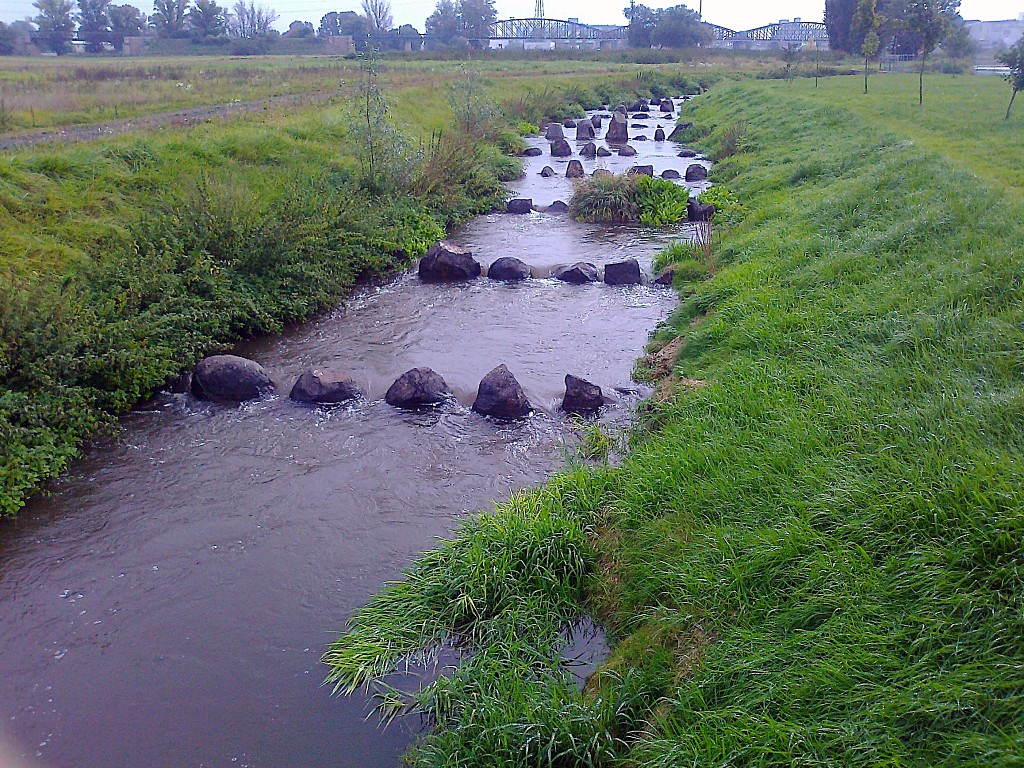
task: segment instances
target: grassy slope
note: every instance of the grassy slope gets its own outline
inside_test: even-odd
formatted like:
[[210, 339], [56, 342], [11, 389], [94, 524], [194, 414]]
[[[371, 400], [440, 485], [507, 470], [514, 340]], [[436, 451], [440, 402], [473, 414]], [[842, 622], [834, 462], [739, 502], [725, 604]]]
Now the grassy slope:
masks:
[[[1024, 205], [1003, 190], [1005, 167], [997, 163], [1002, 89], [992, 89], [985, 111], [971, 101], [990, 81], [930, 77], [922, 128], [899, 118], [915, 96], [913, 78], [879, 78], [855, 107], [857, 81], [743, 84], [715, 89], [684, 116], [710, 131], [710, 148], [732, 124], [745, 123], [743, 151], [718, 168], [749, 209], [745, 219], [723, 236], [718, 275], [699, 286], [657, 337], [682, 340], [674, 376], [708, 382], [653, 408], [629, 458], [618, 468], [577, 469], [464, 529], [371, 603], [325, 657], [335, 684], [360, 686], [416, 648], [459, 636], [477, 641], [478, 654], [414, 703], [442, 725], [413, 757], [422, 765], [985, 765], [1018, 766], [1024, 758], [1024, 520], [1020, 458], [1024, 437]], [[573, 595], [605, 620], [617, 647], [584, 696], [562, 687], [566, 677], [551, 661], [561, 627], [574, 616]], [[984, 149], [975, 159], [942, 154], [970, 144]], [[977, 180], [949, 173], [970, 165]], [[885, 114], [883, 128], [862, 114]]]

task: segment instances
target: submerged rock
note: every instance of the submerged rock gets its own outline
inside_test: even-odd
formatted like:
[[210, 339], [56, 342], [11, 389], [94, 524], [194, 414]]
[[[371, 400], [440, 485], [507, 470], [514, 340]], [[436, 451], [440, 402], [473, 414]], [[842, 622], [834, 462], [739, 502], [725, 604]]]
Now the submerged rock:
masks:
[[570, 207], [564, 202], [560, 200], [555, 200], [543, 210], [546, 213], [567, 213]]
[[489, 266], [487, 272], [487, 277], [494, 280], [513, 281], [523, 280], [531, 277], [531, 269], [526, 263], [519, 259], [514, 257], [500, 257]]
[[637, 153], [635, 149], [627, 144], [618, 149], [618, 154], [621, 156], [635, 156]]
[[342, 372], [325, 369], [310, 369], [302, 374], [295, 383], [290, 393], [290, 398], [299, 402], [332, 404], [350, 401], [361, 397], [362, 393], [355, 381]]
[[420, 260], [418, 271], [420, 279], [431, 281], [452, 281], [469, 280], [480, 276], [482, 270], [480, 265], [472, 256], [470, 252], [448, 241], [441, 241], [429, 249], [426, 255]]
[[596, 153], [598, 157], [607, 157], [612, 155], [612, 151], [603, 146], [597, 148], [597, 153]]
[[575, 159], [569, 162], [566, 171], [566, 178], [581, 178], [585, 177], [585, 172], [581, 162]]
[[541, 170], [540, 174], [542, 177], [547, 178], [553, 177], [557, 174], [551, 166], [546, 166]]
[[452, 394], [443, 378], [431, 369], [426, 367], [410, 369], [397, 379], [388, 390], [385, 396], [386, 402], [392, 406], [406, 408], [414, 408], [441, 403], [451, 398]]
[[688, 149], [683, 149], [678, 153], [678, 157], [685, 158], [694, 158], [698, 155], [694, 150]]
[[598, 269], [594, 264], [587, 262], [578, 262], [572, 265], [560, 267], [555, 271], [553, 276], [560, 280], [574, 284], [581, 284], [598, 281]]
[[488, 373], [480, 382], [476, 399], [471, 409], [482, 414], [504, 419], [520, 418], [528, 415], [532, 408], [521, 386], [505, 365], [501, 364]]
[[707, 180], [707, 168], [703, 165], [695, 163], [688, 166], [685, 172], [685, 181], [691, 182]]
[[529, 214], [533, 209], [533, 204], [532, 199], [520, 198], [515, 198], [507, 201], [507, 212], [511, 214]]
[[680, 174], [677, 170], [673, 169], [667, 169], [661, 173], [662, 178], [672, 180], [681, 178]]
[[633, 136], [633, 141], [647, 141], [648, 139], [646, 136], [642, 135], [638, 135], [634, 137]]
[[275, 386], [269, 375], [263, 367], [255, 361], [233, 355], [214, 355], [203, 359], [196, 367], [192, 375], [191, 390], [194, 396], [200, 399], [236, 403], [258, 398], [275, 390]]
[[653, 177], [654, 173], [653, 169], [653, 165], [636, 165], [627, 170], [627, 175], [643, 175]]
[[542, 155], [542, 150], [538, 147], [530, 147], [523, 151], [522, 156], [529, 157], [533, 157]]
[[561, 407], [563, 411], [577, 414], [591, 412], [599, 409], [605, 402], [601, 388], [597, 385], [568, 373], [565, 377], [566, 390]]
[[572, 119], [566, 119], [563, 123], [563, 128], [572, 128], [576, 127], [576, 121]]
[[610, 170], [606, 169], [595, 169], [592, 175], [594, 177], [605, 177], [614, 175]]
[[642, 280], [642, 275], [638, 261], [634, 258], [630, 258], [623, 261], [609, 264], [606, 265], [604, 271], [604, 280], [607, 285], [621, 285], [640, 284]]

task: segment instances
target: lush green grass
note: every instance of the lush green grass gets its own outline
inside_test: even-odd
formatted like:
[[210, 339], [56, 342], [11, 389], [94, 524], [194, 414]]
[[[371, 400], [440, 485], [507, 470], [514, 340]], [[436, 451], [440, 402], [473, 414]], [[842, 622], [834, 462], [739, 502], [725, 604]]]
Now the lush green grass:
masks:
[[[743, 140], [718, 173], [748, 210], [720, 239], [715, 276], [699, 284], [657, 336], [659, 345], [679, 339], [674, 377], [707, 382], [647, 408], [631, 453], [618, 468], [577, 469], [467, 525], [415, 567], [409, 579], [382, 591], [326, 656], [334, 682], [363, 685], [416, 649], [461, 637], [471, 654], [453, 680], [423, 691], [413, 702], [440, 726], [412, 756], [417, 765], [1019, 766], [1024, 758], [1024, 517], [1020, 457], [1024, 442], [1024, 204], [1005, 192], [1002, 170], [978, 161], [973, 180], [955, 172], [967, 163], [955, 153], [961, 124], [997, 134], [1003, 93], [991, 92], [991, 129], [975, 119], [977, 81], [935, 77], [929, 83], [947, 88], [947, 144], [907, 138], [938, 130], [897, 119], [905, 93], [872, 93], [885, 119], [870, 120], [845, 104], [859, 97], [854, 79], [833, 83], [751, 84], [723, 87], [696, 101], [689, 114], [713, 152], [735, 124], [744, 123]], [[561, 629], [585, 607], [603, 620], [616, 644], [610, 660], [582, 694], [575, 693], [555, 659]]]

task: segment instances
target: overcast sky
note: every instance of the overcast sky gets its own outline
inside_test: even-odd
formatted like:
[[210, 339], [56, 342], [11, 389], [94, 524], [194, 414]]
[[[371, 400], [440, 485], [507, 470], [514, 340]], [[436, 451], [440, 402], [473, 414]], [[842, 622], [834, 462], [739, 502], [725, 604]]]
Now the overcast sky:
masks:
[[[824, 9], [824, 0], [785, 0], [781, 3], [767, 3], [762, 0], [704, 0], [703, 13], [705, 20], [731, 29], [744, 30], [787, 18], [799, 17], [806, 21], [822, 21]], [[556, 19], [579, 18], [581, 22], [599, 24], [625, 24], [622, 10], [629, 0], [545, 0], [545, 16]], [[361, 0], [261, 0], [280, 14], [278, 29], [286, 29], [289, 22], [296, 19], [312, 22], [316, 26], [323, 15], [330, 11], [359, 10]], [[961, 13], [964, 18], [988, 20], [1015, 19], [1024, 11], [1024, 0], [962, 0]], [[425, 20], [436, 5], [436, 0], [392, 0], [392, 9], [395, 25], [410, 23], [422, 32]], [[495, 0], [499, 19], [533, 16], [534, 0]], [[0, 19], [10, 21], [36, 15], [31, 0], [0, 0]], [[152, 10], [147, 0], [113, 0], [114, 5], [130, 1], [146, 13]], [[645, 4], [651, 7], [669, 7], [676, 2], [661, 3], [648, 0]], [[220, 0], [220, 5], [231, 5], [235, 0]], [[696, 0], [688, 4], [696, 10]]]

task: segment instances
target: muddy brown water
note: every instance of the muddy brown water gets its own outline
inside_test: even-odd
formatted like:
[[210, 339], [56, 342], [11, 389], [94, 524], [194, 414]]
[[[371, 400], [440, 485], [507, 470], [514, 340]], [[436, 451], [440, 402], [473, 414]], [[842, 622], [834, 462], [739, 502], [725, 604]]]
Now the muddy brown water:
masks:
[[[466, 515], [507, 497], [511, 489], [538, 484], [564, 464], [576, 427], [557, 411], [566, 372], [584, 376], [616, 396], [601, 419], [624, 424], [639, 394], [629, 374], [651, 331], [675, 306], [674, 292], [653, 286], [572, 286], [544, 278], [510, 286], [483, 279], [460, 285], [423, 284], [412, 271], [354, 295], [345, 308], [277, 336], [240, 344], [237, 352], [258, 359], [286, 389], [309, 366], [336, 366], [351, 372], [368, 393], [365, 401], [335, 409], [300, 407], [282, 395], [232, 408], [199, 402], [186, 395], [162, 395], [125, 416], [120, 436], [95, 447], [14, 522], [0, 524], [0, 765], [114, 768], [121, 766], [395, 766], [421, 726], [413, 717], [381, 730], [364, 697], [334, 698], [320, 685], [325, 672], [318, 658], [356, 609]], [[600, 264], [635, 255], [649, 273], [652, 254], [685, 233], [581, 225], [561, 215], [481, 215], [452, 237], [486, 263], [504, 254], [520, 257], [546, 275], [553, 267], [585, 258]], [[481, 376], [505, 362], [522, 383], [537, 412], [524, 422], [502, 425], [469, 410]], [[423, 364], [444, 375], [459, 402], [432, 412], [408, 413], [389, 408], [381, 398], [395, 376]], [[509, 186], [541, 206], [572, 194], [565, 178], [541, 179], [543, 164], [564, 171], [567, 160], [527, 158], [524, 178]], [[637, 162], [686, 169], [676, 144], [637, 141], [638, 157], [584, 161], [585, 167], [621, 171]]]

